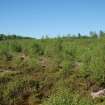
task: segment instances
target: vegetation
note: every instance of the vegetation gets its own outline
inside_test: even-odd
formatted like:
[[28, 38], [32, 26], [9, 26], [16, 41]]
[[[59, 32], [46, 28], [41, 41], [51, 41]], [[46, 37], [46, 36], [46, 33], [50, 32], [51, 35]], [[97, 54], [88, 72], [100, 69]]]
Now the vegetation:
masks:
[[98, 34], [94, 32], [90, 32], [90, 35], [84, 36], [79, 33], [78, 36], [73, 36], [67, 35], [62, 37], [50, 38], [48, 37], [40, 39], [36, 39], [27, 37], [22, 37], [14, 35], [8, 35], [0, 34], [0, 105], [105, 105], [105, 97], [101, 97], [97, 99], [93, 99], [91, 96], [91, 92], [93, 91], [97, 91], [105, 88], [105, 33], [101, 30]]

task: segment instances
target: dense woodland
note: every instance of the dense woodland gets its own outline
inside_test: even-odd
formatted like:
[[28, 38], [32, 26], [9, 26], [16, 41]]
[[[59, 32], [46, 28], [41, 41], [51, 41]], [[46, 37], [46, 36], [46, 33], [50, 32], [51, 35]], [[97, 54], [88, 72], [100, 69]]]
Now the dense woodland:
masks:
[[65, 36], [61, 37], [60, 36], [55, 38], [43, 37], [40, 39], [31, 38], [27, 37], [23, 37], [15, 35], [8, 35], [0, 34], [0, 105], [105, 105], [105, 97], [100, 97], [93, 99], [90, 92], [98, 91], [105, 88], [105, 32], [101, 31], [98, 34], [94, 32], [90, 32], [90, 35], [80, 35], [82, 34], [74, 35], [69, 34]]

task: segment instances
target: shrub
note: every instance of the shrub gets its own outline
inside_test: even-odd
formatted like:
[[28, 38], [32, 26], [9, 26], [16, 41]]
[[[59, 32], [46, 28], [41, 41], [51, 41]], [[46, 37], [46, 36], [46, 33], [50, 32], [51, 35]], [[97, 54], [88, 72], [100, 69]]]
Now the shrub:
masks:
[[72, 105], [73, 97], [69, 92], [70, 91], [63, 89], [65, 90], [59, 90], [57, 94], [52, 95], [44, 104], [45, 105]]
[[38, 43], [33, 43], [32, 47], [31, 48], [33, 54], [36, 55], [43, 55], [44, 54], [44, 50], [42, 45]]
[[0, 58], [5, 61], [11, 61], [13, 57], [13, 55], [11, 51], [10, 52], [8, 48], [4, 48], [0, 50], [0, 55], [1, 57]]
[[82, 97], [79, 95], [74, 93], [74, 94], [66, 89], [60, 89], [62, 90], [58, 90], [58, 92], [52, 96], [45, 102], [44, 101], [44, 105], [94, 105], [94, 103], [90, 98]]
[[11, 50], [13, 50], [15, 52], [22, 52], [22, 48], [21, 43], [20, 45], [17, 41], [13, 41], [11, 44]]

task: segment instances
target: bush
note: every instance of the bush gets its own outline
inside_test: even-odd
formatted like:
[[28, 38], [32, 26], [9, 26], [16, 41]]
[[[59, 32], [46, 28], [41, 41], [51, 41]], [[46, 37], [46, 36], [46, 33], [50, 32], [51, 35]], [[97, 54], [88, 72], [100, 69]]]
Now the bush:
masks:
[[17, 41], [13, 41], [11, 44], [11, 49], [15, 52], [22, 52], [22, 48], [21, 43], [20, 45]]
[[58, 92], [52, 96], [45, 102], [44, 101], [44, 105], [94, 105], [94, 103], [91, 99], [83, 97], [82, 97], [79, 95], [74, 93], [74, 94], [66, 89], [60, 89], [62, 90], [58, 90]]
[[31, 46], [31, 50], [33, 54], [34, 55], [43, 55], [44, 54], [44, 50], [42, 45], [38, 43], [33, 43], [32, 48]]
[[12, 52], [7, 49], [8, 48], [3, 48], [0, 52], [0, 58], [5, 61], [11, 61], [12, 60], [13, 56]]
[[72, 105], [73, 97], [69, 92], [70, 91], [63, 89], [65, 90], [59, 90], [57, 94], [52, 95], [44, 104], [45, 105]]

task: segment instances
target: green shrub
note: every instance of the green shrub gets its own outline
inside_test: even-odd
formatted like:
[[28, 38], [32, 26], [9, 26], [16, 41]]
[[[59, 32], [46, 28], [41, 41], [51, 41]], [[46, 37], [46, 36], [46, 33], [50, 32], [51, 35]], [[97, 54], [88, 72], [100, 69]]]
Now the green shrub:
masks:
[[17, 41], [13, 41], [12, 43], [11, 41], [11, 50], [15, 52], [22, 52], [23, 49], [22, 48], [21, 43], [20, 45]]
[[13, 56], [12, 52], [7, 49], [9, 48], [2, 48], [4, 49], [0, 50], [0, 58], [5, 61], [11, 61], [13, 57]]
[[44, 105], [94, 105], [94, 102], [89, 98], [82, 97], [79, 95], [74, 93], [74, 94], [66, 89], [63, 88], [63, 89], [57, 91], [57, 93], [56, 93], [49, 98], [45, 103], [44, 101]]
[[73, 97], [69, 91], [67, 90], [59, 90], [57, 94], [56, 93], [49, 98], [44, 104], [45, 105], [72, 105]]
[[33, 43], [32, 47], [31, 48], [33, 54], [36, 55], [43, 55], [44, 54], [44, 50], [42, 45], [38, 43]]

